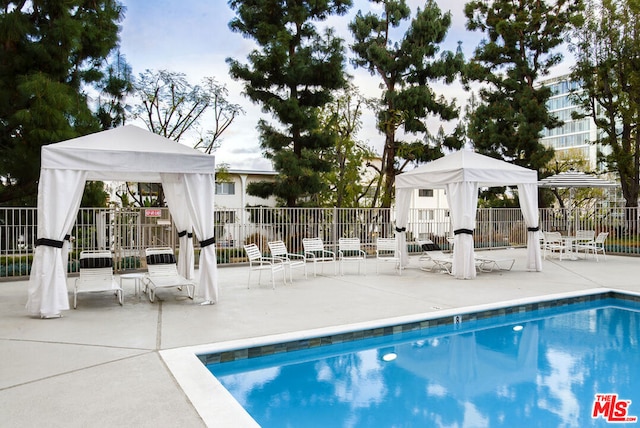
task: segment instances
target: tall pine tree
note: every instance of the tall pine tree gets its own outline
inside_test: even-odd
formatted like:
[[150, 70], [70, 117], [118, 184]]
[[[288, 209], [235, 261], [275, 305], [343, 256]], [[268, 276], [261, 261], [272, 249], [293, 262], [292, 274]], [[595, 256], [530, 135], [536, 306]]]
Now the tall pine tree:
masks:
[[100, 69], [104, 60], [118, 43], [118, 23], [123, 17], [123, 7], [115, 0], [81, 0], [51, 1], [34, 0], [30, 1], [4, 1], [0, 14], [0, 203], [34, 204], [40, 167], [40, 147], [44, 145], [100, 130], [100, 124], [89, 108], [84, 85], [97, 83], [102, 77]]
[[227, 59], [232, 78], [244, 81], [245, 94], [255, 103], [262, 105], [263, 111], [270, 114], [279, 121], [279, 125], [273, 125], [264, 120], [259, 121], [260, 143], [266, 157], [271, 160], [278, 174], [275, 183], [258, 182], [249, 184], [247, 191], [251, 194], [263, 197], [274, 195], [290, 207], [304, 205], [311, 196], [321, 191], [325, 186], [320, 177], [320, 172], [328, 171], [330, 164], [317, 153], [334, 145], [335, 134], [319, 127], [318, 110], [332, 100], [331, 92], [346, 86], [344, 67], [344, 49], [342, 41], [329, 28], [320, 34], [314, 24], [325, 20], [331, 15], [345, 13], [351, 5], [351, 0], [293, 0], [285, 2], [278, 0], [232, 0], [228, 3], [237, 15], [229, 24], [231, 29], [255, 40], [259, 47], [248, 55], [249, 64], [245, 65], [231, 58]]
[[537, 79], [546, 75], [552, 67], [562, 61], [562, 55], [554, 51], [562, 42], [573, 21], [577, 19], [582, 8], [582, 0], [495, 0], [490, 2], [480, 0], [469, 2], [465, 7], [468, 30], [484, 32], [486, 37], [475, 50], [475, 54], [467, 67], [466, 78], [483, 84], [479, 92], [480, 103], [472, 114], [468, 129], [468, 135], [478, 152], [509, 161], [524, 167], [539, 170], [544, 167], [553, 156], [553, 149], [543, 146], [539, 141], [543, 128], [552, 129], [562, 124], [554, 117], [549, 115], [546, 104], [551, 94], [550, 88], [536, 86]]
[[598, 142], [610, 149], [604, 159], [609, 170], [619, 174], [626, 207], [637, 207], [640, 192], [640, 3], [636, 0], [590, 0], [585, 15], [585, 25], [577, 29], [573, 38], [577, 61], [573, 71], [573, 79], [582, 82], [582, 91], [575, 94], [587, 115], [594, 120], [600, 132]]
[[[380, 76], [383, 82], [383, 92], [377, 120], [379, 130], [386, 136], [382, 157], [382, 168], [380, 176], [382, 183], [381, 206], [390, 207], [394, 193], [395, 174], [402, 170], [398, 158], [415, 161], [430, 161], [442, 155], [440, 148], [429, 144], [430, 137], [425, 120], [431, 114], [448, 121], [457, 118], [458, 112], [454, 102], [437, 96], [429, 85], [438, 80], [451, 84], [464, 64], [462, 54], [445, 51], [438, 54], [451, 23], [450, 13], [442, 14], [434, 0], [428, 0], [422, 10], [418, 9], [414, 19], [410, 19], [411, 11], [404, 0], [371, 0], [382, 5], [381, 15], [358, 13], [350, 26], [355, 42], [352, 48], [356, 56], [354, 63]], [[424, 141], [405, 142], [397, 139], [397, 132], [400, 128], [409, 135], [425, 134]], [[409, 21], [407, 30], [398, 41], [393, 42], [393, 35], [405, 21]], [[455, 146], [456, 140], [446, 139]]]

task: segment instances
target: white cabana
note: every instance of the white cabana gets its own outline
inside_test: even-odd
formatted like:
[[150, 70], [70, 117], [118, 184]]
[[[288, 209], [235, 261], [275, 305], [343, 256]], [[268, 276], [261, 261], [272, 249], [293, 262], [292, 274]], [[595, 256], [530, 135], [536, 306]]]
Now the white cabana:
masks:
[[569, 189], [568, 212], [569, 210], [567, 229], [571, 233], [572, 222], [571, 222], [573, 207], [573, 202], [575, 199], [575, 190], [578, 188], [613, 188], [618, 187], [617, 183], [605, 180], [593, 175], [572, 169], [544, 178], [539, 181], [539, 188]]
[[454, 230], [454, 244], [452, 274], [458, 279], [470, 279], [475, 277], [474, 248], [473, 231], [475, 227], [478, 189], [482, 187], [491, 187], [517, 185], [521, 208], [528, 229], [527, 240], [528, 255], [527, 262], [527, 270], [542, 271], [542, 263], [539, 242], [538, 183], [537, 172], [470, 151], [462, 150], [425, 164], [411, 171], [398, 175], [395, 182], [396, 190], [396, 231], [403, 264], [407, 264], [406, 230], [411, 199], [414, 189], [426, 188], [428, 189], [445, 188], [450, 209], [452, 225]]
[[193, 245], [190, 238], [192, 228], [201, 245], [198, 295], [204, 299], [204, 303], [216, 303], [218, 298], [217, 273], [214, 234], [215, 159], [194, 149], [132, 125], [115, 128], [43, 147], [41, 153], [41, 171], [38, 189], [38, 218], [36, 247], [28, 289], [27, 311], [32, 315], [46, 318], [60, 316], [61, 311], [69, 309], [66, 278], [67, 246], [64, 241], [73, 228], [86, 181], [105, 180], [151, 183], [163, 183], [169, 207], [181, 235], [178, 266], [185, 277], [193, 277]]

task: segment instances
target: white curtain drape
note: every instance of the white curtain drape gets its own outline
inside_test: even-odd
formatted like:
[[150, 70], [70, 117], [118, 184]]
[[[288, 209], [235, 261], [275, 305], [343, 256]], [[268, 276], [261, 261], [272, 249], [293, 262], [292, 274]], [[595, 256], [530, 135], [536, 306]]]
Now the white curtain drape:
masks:
[[179, 250], [177, 264], [178, 273], [188, 279], [193, 279], [195, 275], [194, 270], [195, 259], [192, 233], [193, 229], [193, 225], [187, 204], [184, 189], [184, 179], [182, 174], [168, 174], [161, 174], [162, 185], [174, 223], [179, 233]]
[[476, 273], [474, 255], [474, 241], [472, 232], [475, 228], [475, 222], [477, 209], [478, 191], [478, 182], [455, 182], [446, 185], [447, 197], [449, 205], [452, 224], [454, 234], [454, 244], [452, 268], [452, 274], [459, 279], [472, 279], [476, 277]]
[[199, 295], [204, 298], [205, 302], [214, 303], [218, 302], [218, 282], [215, 239], [214, 234], [214, 208], [215, 178], [213, 174], [184, 174], [184, 192], [187, 204], [197, 238], [200, 240], [201, 249], [199, 263], [199, 271], [200, 277], [198, 291]]
[[538, 206], [538, 188], [537, 184], [518, 184], [518, 190], [521, 210], [528, 229], [527, 236], [527, 269], [534, 271], [542, 271], [542, 261], [540, 245], [539, 215]]
[[32, 270], [28, 286], [28, 297], [26, 308], [29, 314], [45, 318], [60, 316], [62, 310], [69, 310], [69, 303], [66, 278], [67, 267], [66, 262], [67, 249], [62, 249], [69, 244], [64, 241], [65, 236], [73, 227], [80, 204], [87, 175], [87, 171], [53, 169], [42, 169], [38, 189], [38, 205], [37, 246], [35, 250]]
[[401, 265], [406, 267], [408, 264], [408, 254], [406, 240], [406, 229], [408, 222], [408, 216], [413, 189], [403, 189], [396, 189], [396, 231], [395, 235], [397, 240], [398, 249], [400, 253]]

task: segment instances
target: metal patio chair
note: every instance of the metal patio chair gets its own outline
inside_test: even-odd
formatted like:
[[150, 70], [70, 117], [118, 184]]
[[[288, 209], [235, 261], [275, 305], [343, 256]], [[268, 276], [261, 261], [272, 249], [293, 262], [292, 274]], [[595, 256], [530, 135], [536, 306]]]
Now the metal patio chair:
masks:
[[340, 269], [341, 275], [344, 275], [344, 262], [353, 262], [358, 264], [358, 274], [360, 274], [360, 265], [363, 263], [366, 275], [366, 253], [361, 248], [361, 243], [359, 238], [339, 238], [338, 247], [338, 258], [340, 265]]
[[598, 262], [598, 253], [601, 253], [606, 261], [606, 253], [604, 244], [608, 236], [609, 232], [600, 232], [594, 240], [590, 242], [578, 243], [576, 246], [576, 251], [584, 250], [585, 254], [585, 258], [590, 251], [594, 256]]
[[401, 261], [397, 246], [397, 242], [396, 238], [377, 238], [376, 245], [376, 273], [379, 273], [379, 262], [391, 262], [395, 264], [395, 268], [400, 276], [402, 273], [402, 268]]
[[317, 276], [317, 265], [320, 264], [322, 269], [325, 263], [334, 263], [334, 275], [337, 275], [336, 253], [325, 249], [324, 244], [321, 238], [317, 237], [315, 238], [303, 238], [302, 242], [303, 244], [304, 253], [306, 260], [313, 263], [314, 277]]
[[286, 278], [285, 265], [282, 259], [271, 257], [264, 257], [260, 251], [256, 244], [249, 244], [244, 246], [245, 251], [249, 259], [249, 265], [248, 288], [250, 288], [251, 272], [255, 271], [259, 272], [258, 284], [260, 284], [260, 280], [262, 271], [266, 270], [270, 271], [271, 275], [272, 288], [275, 289], [275, 273], [282, 271], [283, 275], [283, 282], [286, 286]]
[[298, 268], [303, 268], [305, 278], [307, 278], [306, 259], [304, 255], [289, 253], [286, 246], [282, 240], [276, 241], [268, 242], [268, 246], [270, 250], [272, 257], [281, 259], [285, 265], [285, 268], [289, 268], [290, 283], [292, 283], [292, 270]]

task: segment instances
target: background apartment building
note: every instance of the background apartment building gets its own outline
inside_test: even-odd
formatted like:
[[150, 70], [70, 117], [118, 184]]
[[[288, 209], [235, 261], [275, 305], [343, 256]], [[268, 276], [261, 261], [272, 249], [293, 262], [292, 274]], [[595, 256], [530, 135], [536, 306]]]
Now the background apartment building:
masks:
[[572, 151], [588, 161], [590, 170], [597, 171], [601, 169], [598, 164], [597, 157], [598, 150], [602, 151], [603, 147], [597, 144], [592, 144], [598, 137], [598, 131], [594, 120], [590, 117], [575, 119], [571, 116], [575, 113], [582, 113], [581, 107], [577, 105], [572, 97], [572, 92], [578, 93], [582, 90], [579, 82], [575, 82], [570, 79], [568, 74], [540, 81], [539, 85], [551, 88], [553, 94], [547, 103], [549, 112], [565, 123], [561, 126], [551, 130], [543, 130], [542, 144], [555, 149], [557, 153]]

